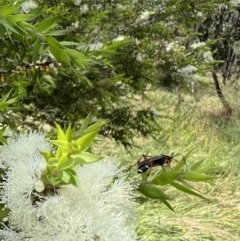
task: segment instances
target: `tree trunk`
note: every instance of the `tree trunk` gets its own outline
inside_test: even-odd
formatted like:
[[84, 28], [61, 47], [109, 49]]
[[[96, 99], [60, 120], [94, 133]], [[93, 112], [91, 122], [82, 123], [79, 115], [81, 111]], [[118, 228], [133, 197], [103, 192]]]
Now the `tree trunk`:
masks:
[[225, 98], [221, 90], [218, 79], [217, 75], [215, 71], [212, 71], [212, 76], [214, 81], [215, 87], [216, 90], [219, 98], [223, 105], [226, 110], [227, 115], [231, 115], [233, 110]]

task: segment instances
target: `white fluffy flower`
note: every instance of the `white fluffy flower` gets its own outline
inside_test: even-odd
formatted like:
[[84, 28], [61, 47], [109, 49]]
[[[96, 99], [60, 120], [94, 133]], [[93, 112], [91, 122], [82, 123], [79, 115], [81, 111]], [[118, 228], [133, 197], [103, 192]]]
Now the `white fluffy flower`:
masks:
[[[1, 195], [1, 199], [11, 211], [8, 217], [10, 224], [10, 230], [7, 226], [1, 233], [5, 241], [16, 241], [20, 240], [39, 241], [50, 241], [61, 240], [72, 241], [79, 240], [132, 241], [136, 240], [134, 222], [136, 218], [135, 212], [136, 206], [132, 192], [132, 186], [126, 181], [122, 172], [114, 162], [109, 160], [105, 160], [88, 165], [84, 165], [77, 170], [80, 182], [80, 188], [70, 185], [62, 186], [55, 191], [55, 195], [50, 195], [44, 196], [34, 190], [38, 190], [41, 183], [41, 170], [45, 162], [44, 158], [40, 155], [38, 150], [50, 150], [51, 146], [44, 140], [44, 135], [35, 133], [27, 134], [9, 141], [9, 146], [4, 146], [1, 159], [10, 166], [6, 176]], [[22, 230], [17, 233], [12, 230]], [[33, 201], [33, 197], [38, 199]]]
[[114, 42], [118, 41], [122, 41], [126, 38], [124, 37], [126, 36], [120, 35], [113, 39]]
[[190, 82], [195, 81], [195, 82], [199, 80], [199, 77], [196, 72], [197, 72], [197, 68], [195, 66], [191, 65], [188, 65], [182, 68], [178, 69], [178, 71], [180, 74], [185, 80]]
[[193, 43], [191, 46], [191, 48], [196, 49], [200, 47], [204, 46], [207, 44], [204, 42], [195, 42], [197, 43]]
[[205, 62], [212, 62], [213, 60], [212, 54], [211, 51], [207, 51], [203, 53], [203, 57]]
[[37, 5], [35, 1], [29, 0], [27, 1], [26, 1], [21, 5], [23, 12], [27, 13], [33, 9], [37, 7]]
[[81, 13], [85, 13], [89, 12], [89, 8], [87, 4], [83, 4], [79, 9]]

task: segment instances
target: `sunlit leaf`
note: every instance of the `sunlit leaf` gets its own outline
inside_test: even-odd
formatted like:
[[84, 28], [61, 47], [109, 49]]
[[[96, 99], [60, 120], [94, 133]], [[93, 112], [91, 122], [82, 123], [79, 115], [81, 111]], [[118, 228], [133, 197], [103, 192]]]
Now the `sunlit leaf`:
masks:
[[54, 170], [58, 171], [62, 171], [72, 167], [74, 165], [74, 161], [73, 158], [69, 157], [69, 154], [67, 153], [63, 155], [61, 155], [63, 156], [59, 159], [58, 164]]
[[66, 134], [65, 134], [63, 130], [60, 126], [61, 125], [58, 125], [55, 121], [54, 123], [57, 129], [57, 136], [58, 140], [67, 140]]
[[66, 150], [70, 152], [73, 150], [73, 144], [68, 141], [60, 140], [50, 140], [50, 142], [57, 146]]
[[83, 152], [76, 154], [72, 154], [71, 156], [74, 160], [75, 163], [78, 164], [90, 163], [98, 161], [103, 158], [101, 156], [97, 156], [87, 152]]
[[77, 140], [76, 141], [77, 145], [80, 146], [81, 146], [81, 151], [84, 151], [88, 149], [92, 143], [98, 132], [96, 131], [92, 131], [94, 132], [91, 132], [81, 137]]

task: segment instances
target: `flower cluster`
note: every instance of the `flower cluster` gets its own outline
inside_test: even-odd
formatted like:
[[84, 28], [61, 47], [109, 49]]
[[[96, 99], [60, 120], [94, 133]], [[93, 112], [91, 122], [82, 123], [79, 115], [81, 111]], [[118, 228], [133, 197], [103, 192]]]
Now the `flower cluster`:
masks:
[[44, 134], [34, 132], [9, 139], [9, 144], [2, 147], [0, 159], [2, 168], [6, 170], [1, 195], [2, 202], [11, 210], [8, 216], [8, 220], [9, 224], [2, 230], [0, 235], [3, 241], [9, 241], [27, 240], [32, 241], [51, 241], [60, 240], [73, 241], [77, 240], [100, 241], [131, 241], [136, 240], [134, 223], [136, 216], [134, 211], [136, 207], [131, 185], [126, 181], [122, 172], [114, 162], [110, 160], [104, 160], [80, 167], [76, 171], [79, 177], [80, 183], [79, 188], [72, 185], [64, 185], [56, 187], [52, 187], [52, 192], [46, 191], [49, 187], [45, 186], [44, 191], [40, 192], [41, 176], [43, 168], [45, 164], [45, 160], [39, 151], [42, 150], [51, 151], [52, 147], [45, 139]]

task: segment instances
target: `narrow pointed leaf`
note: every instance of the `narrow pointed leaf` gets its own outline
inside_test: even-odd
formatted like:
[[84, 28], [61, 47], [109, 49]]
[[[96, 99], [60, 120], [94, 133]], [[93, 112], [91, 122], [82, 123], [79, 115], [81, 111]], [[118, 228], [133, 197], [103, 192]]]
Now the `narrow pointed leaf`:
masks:
[[71, 178], [70, 174], [66, 171], [61, 171], [57, 173], [59, 174], [58, 175], [59, 179], [63, 181], [64, 183], [69, 184]]
[[47, 163], [51, 157], [53, 157], [52, 153], [51, 152], [47, 152], [41, 151], [40, 152], [43, 156], [45, 159]]
[[50, 46], [49, 49], [51, 53], [59, 62], [63, 62], [67, 64], [68, 66], [72, 66], [71, 65], [69, 58], [66, 53], [64, 49], [60, 49], [53, 46]]
[[204, 159], [201, 160], [197, 162], [194, 162], [190, 167], [189, 169], [194, 172], [195, 172], [203, 165]]
[[58, 140], [67, 140], [67, 138], [63, 130], [60, 126], [61, 125], [58, 125], [55, 121], [54, 123], [57, 129], [57, 134]]
[[97, 130], [99, 130], [101, 127], [109, 122], [109, 120], [98, 120], [97, 122], [87, 128], [84, 132], [87, 133]]
[[175, 212], [171, 205], [170, 204], [166, 199], [161, 199], [161, 200], [171, 211]]
[[166, 199], [170, 200], [170, 199], [165, 193], [155, 186], [151, 185], [140, 184], [138, 188], [138, 191], [145, 195], [146, 196], [152, 199], [158, 199], [163, 200], [161, 199], [168, 200]]
[[193, 172], [187, 172], [183, 174], [182, 177], [184, 179], [188, 181], [201, 182], [213, 180], [214, 178], [215, 177], [199, 173]]
[[10, 15], [12, 13], [19, 8], [22, 3], [26, 1], [23, 0], [21, 1], [15, 1], [4, 6], [0, 8], [0, 16], [3, 17]]
[[68, 142], [69, 141], [59, 140], [50, 140], [50, 142], [57, 146], [66, 150], [70, 152], [73, 150], [73, 146], [72, 143]]
[[100, 161], [98, 160], [102, 159], [102, 157], [94, 155], [90, 153], [86, 152], [82, 152], [78, 154], [72, 154], [71, 156], [76, 164], [92, 163], [93, 162]]
[[91, 115], [91, 111], [86, 118], [84, 120], [79, 131], [79, 133], [81, 133], [86, 130], [88, 125], [89, 125]]
[[40, 39], [37, 37], [33, 47], [33, 61], [34, 65], [35, 65], [38, 58], [39, 52], [41, 46]]
[[182, 172], [176, 171], [165, 171], [163, 172], [158, 176], [153, 179], [153, 182], [154, 184], [163, 186], [168, 184], [175, 180], [177, 178], [182, 174]]
[[68, 172], [68, 173], [70, 176], [69, 184], [71, 184], [77, 187], [79, 187], [79, 178], [77, 174], [73, 169], [69, 169]]
[[182, 159], [178, 162], [177, 163], [173, 170], [176, 171], [181, 171], [184, 166], [186, 165], [183, 159]]
[[205, 172], [215, 170], [219, 168], [215, 166], [214, 165], [212, 162], [208, 162], [206, 163], [197, 169], [196, 172], [200, 173], [204, 173]]
[[71, 141], [73, 137], [73, 128], [71, 128], [71, 124], [70, 124], [67, 129], [66, 133], [66, 137], [68, 141]]
[[90, 133], [83, 136], [79, 138], [76, 142], [77, 145], [80, 146], [81, 146], [81, 151], [84, 151], [88, 149], [92, 143], [98, 132], [96, 131], [92, 132], [90, 132]]
[[51, 29], [55, 26], [57, 19], [57, 17], [52, 17], [54, 18], [49, 18], [37, 23], [35, 26], [37, 31], [41, 33], [43, 32], [43, 33], [50, 29]]
[[171, 185], [177, 189], [183, 192], [196, 196], [201, 198], [206, 199], [206, 198], [194, 191], [178, 183], [173, 181], [173, 182], [170, 183], [170, 185]]
[[74, 165], [74, 161], [73, 158], [69, 157], [69, 154], [67, 153], [65, 154], [59, 159], [58, 164], [54, 170], [58, 171], [62, 171], [72, 167]]

